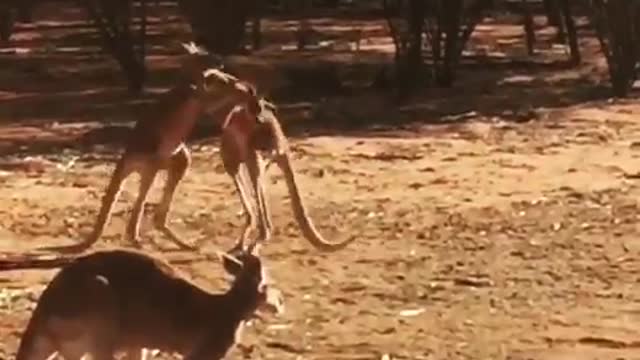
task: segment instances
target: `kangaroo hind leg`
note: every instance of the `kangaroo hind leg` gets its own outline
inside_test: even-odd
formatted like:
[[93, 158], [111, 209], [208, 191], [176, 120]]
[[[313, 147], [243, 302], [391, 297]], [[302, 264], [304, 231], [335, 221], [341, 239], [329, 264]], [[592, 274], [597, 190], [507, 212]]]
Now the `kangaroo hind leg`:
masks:
[[146, 201], [151, 187], [156, 177], [159, 167], [155, 162], [149, 162], [145, 164], [143, 168], [139, 169], [140, 177], [140, 181], [137, 199], [134, 204], [126, 230], [125, 235], [126, 240], [130, 242], [134, 247], [139, 248], [141, 245], [139, 241], [139, 232], [140, 224], [143, 214]]
[[188, 244], [171, 229], [167, 224], [168, 216], [176, 189], [178, 185], [185, 175], [191, 163], [191, 158], [188, 149], [183, 144], [179, 149], [171, 158], [167, 170], [167, 180], [161, 200], [156, 210], [154, 221], [155, 227], [161, 231], [175, 243], [180, 248], [186, 250], [192, 250], [195, 248]]
[[268, 202], [265, 193], [265, 180], [263, 159], [257, 151], [254, 151], [249, 158], [247, 163], [247, 167], [251, 182], [253, 191], [258, 208], [258, 216], [259, 236], [256, 242], [264, 243], [269, 241], [271, 237], [272, 225], [271, 215]]

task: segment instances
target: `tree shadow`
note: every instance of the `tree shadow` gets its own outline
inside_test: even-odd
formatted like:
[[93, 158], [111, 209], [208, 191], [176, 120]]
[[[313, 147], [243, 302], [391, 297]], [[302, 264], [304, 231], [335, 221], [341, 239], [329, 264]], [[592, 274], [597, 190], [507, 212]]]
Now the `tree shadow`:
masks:
[[[476, 118], [499, 118], [505, 121], [524, 122], [531, 120], [530, 111], [539, 108], [560, 108], [609, 97], [609, 88], [577, 72], [569, 77], [556, 76], [557, 72], [568, 69], [565, 63], [471, 63], [462, 65], [460, 76], [466, 80], [449, 89], [427, 89], [404, 102], [397, 102], [390, 92], [370, 89], [333, 88], [330, 81], [325, 81], [326, 86], [304, 87], [304, 82], [274, 93], [276, 101], [281, 107], [280, 114], [285, 130], [292, 137], [357, 134], [359, 136], [378, 135], [380, 129], [387, 131], [396, 127], [401, 128], [410, 124], [447, 124], [468, 121], [470, 117], [458, 115], [473, 112]], [[138, 98], [131, 98], [125, 89], [115, 87], [100, 88], [22, 96], [0, 101], [0, 118], [22, 119], [19, 123], [24, 126], [37, 126], [43, 122], [56, 121], [60, 136], [51, 141], [15, 140], [12, 145], [2, 151], [6, 154], [35, 154], [61, 150], [67, 147], [87, 149], [95, 145], [121, 146], [137, 116], [154, 103], [159, 91], [149, 92]], [[217, 135], [219, 131], [211, 118], [203, 117], [189, 141], [196, 141]], [[172, 76], [172, 69], [154, 71], [154, 78], [168, 85]], [[297, 64], [298, 80], [304, 71]], [[380, 67], [384, 64], [371, 64], [372, 69]], [[49, 127], [49, 132], [55, 133], [57, 129]], [[309, 78], [315, 76], [313, 70]]]
[[[275, 41], [252, 57], [274, 64], [273, 70], [286, 79], [286, 85], [269, 92], [269, 96], [281, 107], [280, 116], [288, 134], [293, 137], [335, 135], [379, 136], [381, 131], [410, 128], [417, 124], [437, 124], [448, 125], [476, 119], [497, 117], [505, 121], [522, 122], [533, 120], [530, 110], [540, 108], [558, 108], [609, 97], [608, 87], [602, 85], [602, 76], [593, 73], [593, 63], [573, 68], [557, 56], [523, 57], [468, 54], [463, 57], [456, 85], [446, 89], [427, 86], [408, 100], [398, 101], [392, 90], [372, 88], [372, 83], [383, 67], [388, 69], [391, 55], [388, 48], [376, 48], [358, 53], [328, 49], [319, 51], [283, 52], [280, 45], [290, 40], [282, 33], [292, 25], [285, 20], [275, 18], [268, 21], [266, 28], [271, 29], [264, 42]], [[103, 144], [110, 152], [120, 147], [136, 117], [153, 103], [158, 95], [175, 81], [180, 51], [173, 39], [185, 36], [186, 29], [152, 22], [149, 43], [149, 89], [137, 97], [130, 96], [115, 63], [100, 51], [97, 34], [78, 25], [67, 30], [62, 23], [56, 25], [56, 34], [46, 37], [19, 37], [13, 45], [33, 49], [32, 53], [7, 55], [0, 50], [0, 76], [3, 80], [0, 96], [0, 140], [0, 152], [7, 155], [50, 154], [69, 147], [84, 151]], [[367, 27], [370, 41], [378, 42], [384, 33], [384, 22], [377, 19], [344, 19], [318, 18], [317, 25], [332, 35], [338, 36], [354, 26]], [[217, 135], [218, 131], [212, 119], [204, 117], [189, 140], [198, 141]], [[37, 128], [41, 130], [40, 136], [7, 136], [7, 128], [19, 133], [21, 128]], [[595, 56], [594, 39], [588, 34], [588, 47], [586, 55]], [[521, 46], [516, 36], [510, 35], [504, 38]], [[35, 51], [52, 44], [55, 51]], [[539, 41], [549, 43], [551, 35], [544, 35]]]

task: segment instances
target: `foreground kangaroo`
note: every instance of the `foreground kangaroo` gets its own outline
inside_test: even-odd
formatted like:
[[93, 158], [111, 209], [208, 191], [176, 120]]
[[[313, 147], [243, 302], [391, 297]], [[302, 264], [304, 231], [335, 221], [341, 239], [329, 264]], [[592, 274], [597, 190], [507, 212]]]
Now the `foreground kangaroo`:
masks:
[[184, 359], [222, 359], [235, 343], [238, 330], [259, 309], [280, 313], [284, 308], [281, 293], [268, 284], [264, 266], [257, 254], [243, 251], [237, 259], [222, 253], [223, 267], [235, 278], [227, 293], [213, 294], [195, 285], [181, 276], [167, 263], [135, 251], [112, 250], [99, 252], [80, 257], [60, 271], [52, 280], [42, 294], [22, 337], [15, 360], [46, 360], [56, 352], [68, 360], [80, 359], [90, 353], [93, 360], [112, 360], [116, 351], [126, 351], [130, 358], [145, 358], [148, 349], [181, 353]]
[[154, 225], [182, 249], [194, 248], [186, 243], [167, 225], [167, 219], [173, 197], [177, 186], [186, 173], [191, 161], [190, 153], [185, 144], [186, 139], [194, 127], [201, 113], [211, 113], [240, 104], [249, 107], [257, 107], [255, 91], [252, 86], [217, 68], [211, 68], [209, 54], [192, 44], [184, 46], [190, 54], [184, 69], [186, 80], [181, 82], [157, 101], [148, 113], [137, 122], [126, 142], [125, 149], [114, 170], [102, 201], [93, 230], [86, 239], [79, 244], [64, 248], [72, 251], [86, 249], [95, 243], [102, 234], [105, 226], [109, 220], [112, 208], [121, 190], [123, 183], [128, 176], [135, 172], [140, 173], [140, 188], [124, 236], [135, 248], [140, 246], [138, 239], [140, 222], [147, 197], [158, 171], [166, 169], [168, 174], [164, 192], [156, 211]]
[[[356, 239], [352, 237], [339, 243], [332, 243], [325, 240], [315, 227], [307, 212], [298, 187], [291, 161], [291, 156], [287, 139], [276, 116], [276, 106], [260, 97], [257, 108], [241, 105], [235, 106], [228, 115], [223, 124], [220, 152], [225, 170], [233, 179], [236, 188], [241, 198], [246, 220], [240, 239], [231, 252], [243, 249], [246, 239], [255, 226], [258, 218], [259, 236], [255, 242], [266, 242], [271, 238], [272, 224], [271, 217], [265, 193], [264, 173], [268, 165], [264, 163], [261, 153], [265, 152], [269, 154], [270, 160], [276, 163], [283, 172], [291, 199], [291, 204], [295, 218], [305, 237], [314, 247], [327, 251], [335, 251], [343, 248]], [[240, 169], [245, 166], [250, 179], [250, 186], [246, 181]], [[253, 192], [258, 211], [251, 205], [249, 196]]]

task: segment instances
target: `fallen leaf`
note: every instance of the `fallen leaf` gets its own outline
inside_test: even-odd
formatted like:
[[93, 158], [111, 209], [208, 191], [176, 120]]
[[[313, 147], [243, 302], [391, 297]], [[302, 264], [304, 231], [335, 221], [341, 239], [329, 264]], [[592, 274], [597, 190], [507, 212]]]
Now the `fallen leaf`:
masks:
[[403, 317], [414, 317], [419, 315], [425, 312], [427, 310], [424, 308], [420, 308], [418, 309], [411, 309], [403, 310], [399, 312], [399, 315]]
[[275, 331], [288, 329], [292, 327], [292, 325], [288, 324], [273, 324], [267, 326], [267, 329], [272, 330], [277, 330]]

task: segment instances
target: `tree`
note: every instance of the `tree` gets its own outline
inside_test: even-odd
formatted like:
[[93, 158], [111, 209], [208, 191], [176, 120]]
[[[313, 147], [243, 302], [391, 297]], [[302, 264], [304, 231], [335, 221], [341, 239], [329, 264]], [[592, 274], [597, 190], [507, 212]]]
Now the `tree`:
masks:
[[[131, 92], [138, 93], [142, 90], [146, 77], [145, 57], [146, 53], [146, 12], [147, 0], [139, 0], [135, 8], [133, 1], [127, 0], [83, 0], [83, 4], [93, 22], [95, 23], [102, 39], [105, 49], [112, 54], [125, 74]], [[133, 20], [135, 12], [138, 16], [139, 22], [137, 32], [134, 31]]]
[[36, 0], [4, 0], [0, 2], [0, 40], [4, 41], [8, 41], [12, 34], [16, 20], [23, 23], [30, 23], [32, 10]]
[[424, 0], [410, 0], [407, 5], [399, 1], [394, 2], [386, 0], [383, 1], [384, 9], [390, 31], [395, 47], [395, 60], [394, 60], [396, 79], [396, 84], [402, 96], [406, 95], [411, 89], [417, 85], [417, 81], [423, 62], [422, 56], [423, 40], [424, 19], [426, 8]]
[[535, 51], [535, 44], [536, 40], [535, 31], [535, 26], [533, 16], [530, 7], [530, 5], [527, 0], [522, 0], [522, 11], [524, 19], [524, 25], [528, 55], [530, 56], [534, 55]]
[[553, 26], [558, 28], [558, 41], [562, 42], [566, 41], [564, 39], [565, 34], [563, 30], [562, 23], [561, 14], [556, 0], [543, 0], [544, 11], [546, 15], [547, 19], [547, 26]]
[[493, 4], [493, 0], [410, 0], [406, 2], [399, 0], [394, 1], [384, 0], [384, 11], [395, 47], [395, 63], [397, 82], [398, 86], [405, 92], [411, 90], [420, 78], [421, 69], [424, 62], [425, 53], [430, 53], [432, 58], [431, 71], [433, 79], [438, 86], [448, 87], [454, 83], [459, 62], [464, 47], [470, 38], [476, 26], [483, 18], [485, 13]]
[[[570, 49], [570, 61], [572, 65], [576, 65], [580, 64], [581, 60], [581, 56], [579, 47], [577, 31], [575, 23], [572, 16], [571, 7], [568, 0], [559, 0], [559, 3], [562, 15], [562, 25], [566, 28], [566, 32], [568, 36], [568, 40]], [[564, 33], [564, 29], [560, 32]]]
[[493, 0], [475, 0], [466, 2], [462, 0], [441, 0], [437, 1], [428, 1], [429, 6], [427, 10], [426, 27], [427, 38], [433, 58], [433, 72], [437, 85], [447, 87], [452, 85], [455, 81], [457, 69], [462, 52], [476, 27], [483, 19], [486, 11], [493, 5]]
[[257, 8], [259, 0], [180, 0], [179, 4], [182, 11], [190, 24], [198, 42], [211, 51], [223, 55], [236, 53], [242, 50], [242, 46], [246, 35], [246, 23], [249, 18]]
[[13, 29], [14, 23], [14, 15], [10, 4], [5, 2], [6, 3], [0, 3], [0, 41], [8, 41], [11, 35]]
[[624, 0], [591, 0], [592, 8], [591, 19], [601, 46], [602, 51], [607, 61], [610, 78], [615, 96], [626, 97], [637, 77], [636, 68], [640, 59], [639, 53], [640, 29], [640, 2]]

